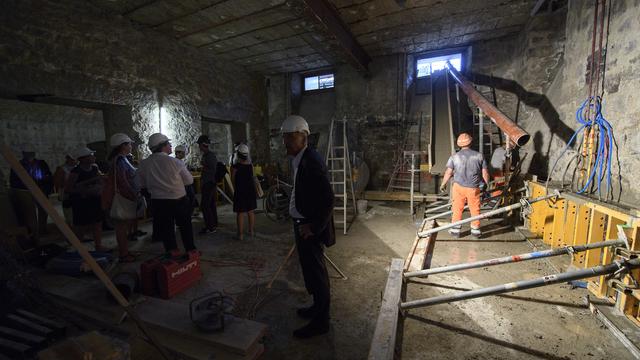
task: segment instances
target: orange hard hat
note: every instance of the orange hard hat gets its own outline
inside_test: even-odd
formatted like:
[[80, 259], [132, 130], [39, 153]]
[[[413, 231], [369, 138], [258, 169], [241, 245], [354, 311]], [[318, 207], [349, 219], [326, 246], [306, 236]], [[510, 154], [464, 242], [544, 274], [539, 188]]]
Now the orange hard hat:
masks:
[[472, 136], [466, 133], [463, 133], [459, 135], [457, 139], [457, 143], [458, 147], [464, 147], [469, 146], [472, 142]]

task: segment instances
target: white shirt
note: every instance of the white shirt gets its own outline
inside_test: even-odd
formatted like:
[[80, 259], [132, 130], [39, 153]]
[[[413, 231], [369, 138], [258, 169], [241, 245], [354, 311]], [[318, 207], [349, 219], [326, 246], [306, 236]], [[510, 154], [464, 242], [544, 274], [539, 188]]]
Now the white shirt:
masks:
[[151, 199], [179, 199], [186, 196], [185, 186], [193, 183], [193, 177], [182, 160], [169, 156], [163, 152], [158, 152], [152, 154], [141, 162], [137, 174], [140, 181], [141, 187], [146, 188], [151, 194]]
[[289, 208], [289, 213], [292, 218], [301, 219], [305, 217], [300, 214], [296, 208], [295, 203], [295, 187], [297, 172], [302, 157], [307, 148], [306, 145], [293, 159], [292, 163], [293, 169], [293, 186], [290, 199]]

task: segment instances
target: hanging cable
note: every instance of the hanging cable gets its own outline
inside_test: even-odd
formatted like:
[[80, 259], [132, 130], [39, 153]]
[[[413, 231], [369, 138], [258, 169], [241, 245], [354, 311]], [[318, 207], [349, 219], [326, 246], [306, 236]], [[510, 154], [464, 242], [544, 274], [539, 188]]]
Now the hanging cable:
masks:
[[[578, 193], [592, 194], [597, 192], [598, 196], [602, 201], [602, 193], [606, 188], [605, 200], [609, 200], [612, 193], [611, 168], [615, 146], [613, 127], [604, 117], [603, 112], [604, 78], [605, 53], [607, 44], [603, 49], [606, 6], [606, 0], [596, 0], [595, 3], [590, 62], [588, 80], [588, 97], [578, 108], [575, 116], [579, 126], [555, 161], [550, 173], [553, 174], [557, 164], [578, 137], [581, 141], [577, 148], [576, 155], [570, 160], [563, 172], [561, 186], [564, 186], [565, 174], [575, 160], [575, 167], [571, 182], [572, 189]], [[608, 39], [610, 16], [610, 8], [609, 6], [606, 34]], [[599, 29], [598, 47], [596, 51], [596, 37]], [[549, 177], [545, 185], [548, 194]], [[603, 190], [603, 180], [606, 185]]]

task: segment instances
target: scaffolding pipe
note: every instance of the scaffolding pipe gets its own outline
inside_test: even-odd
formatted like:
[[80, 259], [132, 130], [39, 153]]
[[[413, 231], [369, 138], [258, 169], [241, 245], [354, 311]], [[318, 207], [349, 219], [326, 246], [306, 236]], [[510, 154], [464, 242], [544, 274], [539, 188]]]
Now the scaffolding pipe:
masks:
[[451, 206], [451, 202], [448, 202], [448, 203], [434, 207], [430, 208], [428, 208], [425, 210], [425, 214], [432, 213], [436, 211], [444, 209]]
[[423, 307], [452, 302], [517, 291], [539, 287], [597, 276], [635, 269], [640, 267], [640, 258], [636, 258], [631, 260], [617, 261], [609, 264], [568, 272], [545, 276], [536, 279], [519, 281], [480, 289], [467, 291], [460, 293], [444, 295], [430, 298], [404, 302], [400, 304], [400, 309], [405, 310], [414, 308]]
[[404, 278], [421, 277], [431, 275], [458, 271], [463, 270], [493, 266], [504, 264], [550, 257], [581, 252], [594, 249], [608, 247], [626, 246], [628, 244], [623, 240], [607, 240], [609, 241], [598, 242], [589, 244], [572, 246], [527, 253], [522, 254], [467, 263], [463, 263], [416, 271], [404, 273]]
[[[433, 220], [452, 214], [452, 210], [449, 210], [435, 215], [433, 215], [425, 219], [426, 220], [428, 221]], [[502, 197], [503, 194], [498, 195], [492, 196], [483, 200], [482, 199], [482, 203], [490, 202], [492, 200]], [[453, 204], [450, 202], [445, 205], [439, 206], [435, 208], [432, 209], [434, 210], [439, 210], [448, 207], [449, 207]], [[522, 188], [517, 190], [512, 193], [517, 193], [526, 191], [526, 188]], [[468, 210], [468, 205], [464, 205], [466, 206], [462, 209], [464, 210]], [[425, 215], [427, 213], [435, 212], [433, 211], [425, 211]]]
[[487, 212], [479, 215], [470, 217], [456, 222], [418, 233], [419, 238], [423, 238], [429, 236], [430, 234], [456, 227], [464, 224], [483, 219], [488, 218], [492, 216], [518, 209], [526, 205], [532, 204], [541, 201], [546, 200], [550, 198], [559, 196], [559, 192], [543, 196], [529, 200], [522, 199], [517, 203], [493, 210]]
[[[463, 76], [447, 61], [445, 64], [447, 69], [463, 91], [475, 105], [479, 107], [505, 134], [519, 146], [525, 145], [530, 140], [530, 135], [524, 130], [512, 121], [511, 119], [498, 109], [487, 99], [474, 88], [472, 83]], [[482, 139], [480, 139], [480, 144], [482, 143]]]

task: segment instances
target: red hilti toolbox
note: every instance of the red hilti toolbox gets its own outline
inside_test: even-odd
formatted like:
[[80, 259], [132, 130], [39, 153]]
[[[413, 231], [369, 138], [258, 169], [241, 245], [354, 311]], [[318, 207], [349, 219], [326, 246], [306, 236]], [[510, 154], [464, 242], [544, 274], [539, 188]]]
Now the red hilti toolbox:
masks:
[[151, 296], [158, 296], [164, 299], [168, 299], [185, 290], [192, 286], [201, 279], [202, 275], [200, 264], [199, 254], [197, 250], [193, 250], [181, 256], [175, 253], [146, 261], [141, 264], [141, 273], [142, 291], [144, 295]]

